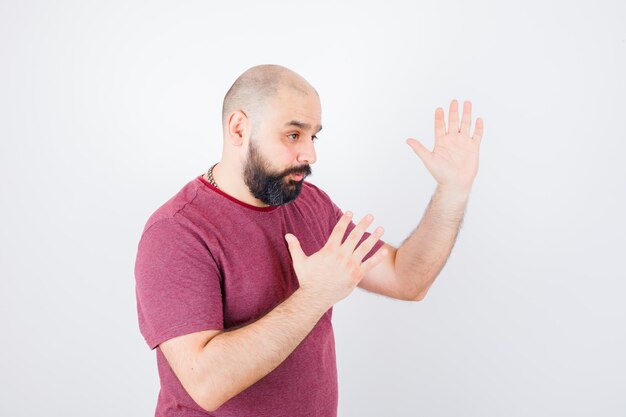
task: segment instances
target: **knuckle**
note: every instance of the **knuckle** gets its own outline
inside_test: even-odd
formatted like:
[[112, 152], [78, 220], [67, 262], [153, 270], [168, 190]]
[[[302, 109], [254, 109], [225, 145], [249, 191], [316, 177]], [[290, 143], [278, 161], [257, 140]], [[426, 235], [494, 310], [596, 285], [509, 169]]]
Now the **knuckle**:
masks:
[[360, 269], [356, 269], [358, 270], [353, 271], [351, 275], [351, 279], [355, 282], [357, 282], [361, 280], [363, 274], [362, 273]]
[[339, 250], [337, 250], [333, 252], [333, 262], [337, 264], [343, 265], [346, 264], [346, 263], [348, 259], [345, 253]]

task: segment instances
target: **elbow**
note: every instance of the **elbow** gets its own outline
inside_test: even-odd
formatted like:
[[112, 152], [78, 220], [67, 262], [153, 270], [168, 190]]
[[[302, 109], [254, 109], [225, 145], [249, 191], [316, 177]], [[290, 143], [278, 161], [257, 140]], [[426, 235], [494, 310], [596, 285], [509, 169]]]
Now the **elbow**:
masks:
[[214, 412], [225, 402], [220, 400], [220, 397], [214, 394], [209, 396], [206, 392], [199, 393], [201, 392], [197, 392], [192, 395], [190, 392], [190, 395], [195, 402], [204, 410], [207, 412]]
[[410, 299], [410, 301], [422, 301], [425, 297], [428, 291], [430, 286], [427, 286], [420, 290], [415, 296]]
[[210, 402], [205, 402], [199, 403], [196, 401], [201, 408], [205, 411], [211, 413], [216, 411], [221, 405], [222, 404], [217, 404]]
[[186, 390], [189, 395], [197, 405], [207, 412], [215, 412], [228, 398], [224, 398], [224, 393], [218, 389], [218, 386], [208, 373], [204, 373], [204, 378], [194, 381], [195, 383]]
[[433, 280], [427, 281], [426, 280], [427, 284], [423, 285], [419, 290], [417, 294], [413, 299], [412, 297], [412, 301], [422, 301], [425, 297], [427, 293], [432, 285], [434, 281], [434, 278]]
[[422, 292], [418, 293], [418, 295], [410, 299], [410, 301], [416, 301], [414, 302], [422, 301], [424, 298], [426, 294], [425, 290], [424, 292]]
[[425, 277], [413, 275], [405, 276], [407, 275], [396, 275], [396, 281], [402, 283], [402, 290], [397, 298], [406, 301], [422, 301], [425, 297], [429, 289], [432, 282]]

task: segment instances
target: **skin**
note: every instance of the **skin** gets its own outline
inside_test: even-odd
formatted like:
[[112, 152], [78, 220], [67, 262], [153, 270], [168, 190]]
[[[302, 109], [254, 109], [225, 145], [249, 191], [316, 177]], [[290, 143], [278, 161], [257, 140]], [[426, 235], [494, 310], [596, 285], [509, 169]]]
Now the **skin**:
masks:
[[376, 291], [383, 288], [383, 292], [399, 294], [413, 300], [422, 300], [448, 259], [458, 234], [473, 182], [478, 172], [479, 152], [485, 125], [481, 118], [477, 118], [474, 130], [471, 134], [471, 118], [472, 102], [464, 101], [463, 116], [459, 124], [458, 102], [455, 98], [450, 104], [448, 125], [446, 129], [443, 107], [435, 109], [434, 126], [435, 145], [431, 152], [419, 141], [410, 137], [406, 142], [420, 159], [438, 184], [422, 219], [416, 228], [397, 250], [391, 249], [389, 260], [371, 271], [361, 283], [362, 287], [371, 291]]

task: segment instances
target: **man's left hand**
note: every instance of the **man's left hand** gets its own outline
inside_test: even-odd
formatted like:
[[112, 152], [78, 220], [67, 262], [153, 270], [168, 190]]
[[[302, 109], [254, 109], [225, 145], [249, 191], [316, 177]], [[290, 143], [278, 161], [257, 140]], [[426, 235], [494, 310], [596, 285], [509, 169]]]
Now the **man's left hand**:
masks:
[[422, 161], [428, 170], [437, 182], [439, 187], [468, 194], [478, 170], [479, 150], [484, 128], [483, 119], [477, 118], [474, 133], [470, 137], [471, 117], [471, 101], [465, 101], [463, 111], [462, 119], [459, 127], [458, 103], [455, 98], [450, 104], [448, 130], [446, 131], [443, 108], [439, 107], [435, 110], [435, 143], [433, 151], [430, 151], [416, 139], [409, 138], [406, 142], [414, 151]]

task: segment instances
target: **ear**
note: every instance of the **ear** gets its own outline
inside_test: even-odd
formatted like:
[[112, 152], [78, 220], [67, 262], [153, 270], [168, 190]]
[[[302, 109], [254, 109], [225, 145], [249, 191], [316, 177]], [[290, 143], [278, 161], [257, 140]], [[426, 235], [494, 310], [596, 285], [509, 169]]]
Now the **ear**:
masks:
[[242, 146], [245, 136], [249, 134], [251, 127], [250, 120], [244, 112], [240, 110], [235, 111], [231, 112], [227, 119], [227, 139], [235, 146]]

